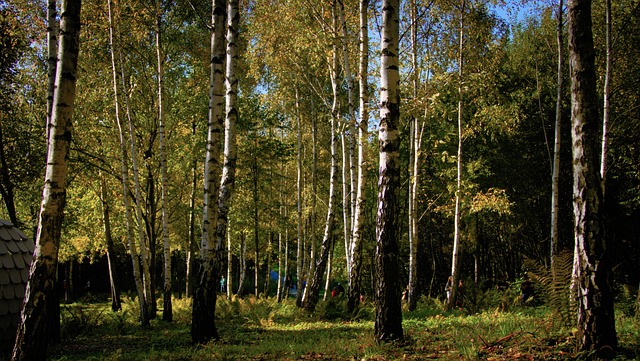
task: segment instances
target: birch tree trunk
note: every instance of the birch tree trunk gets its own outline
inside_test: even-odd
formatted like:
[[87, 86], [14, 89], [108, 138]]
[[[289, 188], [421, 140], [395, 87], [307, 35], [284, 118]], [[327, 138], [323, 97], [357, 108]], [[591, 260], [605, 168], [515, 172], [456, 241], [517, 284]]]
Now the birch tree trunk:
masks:
[[458, 140], [457, 163], [457, 182], [455, 202], [454, 236], [452, 258], [452, 267], [451, 274], [452, 280], [450, 294], [447, 307], [450, 309], [456, 305], [457, 292], [460, 277], [458, 265], [460, 249], [460, 238], [461, 198], [462, 174], [462, 125], [463, 103], [463, 73], [464, 58], [463, 54], [464, 46], [464, 14], [466, 5], [466, 1], [462, 0], [462, 4], [460, 13], [459, 48], [459, 69], [458, 106]]
[[611, 32], [612, 25], [611, 24], [611, 0], [605, 0], [606, 16], [606, 56], [605, 61], [606, 63], [603, 96], [603, 115], [602, 132], [601, 155], [600, 171], [602, 186], [603, 198], [606, 192], [607, 153], [608, 143], [608, 131], [610, 108], [610, 87], [611, 81], [612, 63], [611, 59], [612, 55]]
[[[424, 122], [420, 126], [417, 117], [412, 117], [411, 147], [412, 151], [410, 159], [410, 177], [409, 202], [410, 206], [409, 213], [409, 223], [410, 255], [409, 264], [410, 272], [408, 290], [408, 296], [409, 310], [414, 311], [417, 305], [417, 293], [416, 289], [418, 280], [417, 255], [419, 242], [418, 221], [418, 202], [417, 197], [418, 193], [420, 169], [420, 153]], [[415, 0], [413, 0], [411, 9], [412, 13], [411, 38], [413, 74], [413, 97], [414, 101], [418, 99], [418, 84], [420, 71], [417, 58], [417, 29], [418, 25], [417, 6]]]
[[350, 248], [353, 229], [353, 222], [355, 209], [356, 195], [356, 190], [354, 144], [355, 131], [353, 90], [354, 86], [349, 62], [347, 40], [347, 26], [344, 14], [344, 1], [341, 0], [339, 4], [339, 12], [342, 40], [343, 68], [345, 81], [347, 89], [348, 112], [346, 118], [347, 123], [344, 130], [342, 138], [343, 154], [343, 195], [344, 235], [347, 270], [350, 269], [351, 261], [351, 255]]
[[47, 162], [42, 200], [36, 237], [36, 244], [18, 326], [16, 341], [12, 356], [12, 360], [45, 360], [49, 339], [47, 324], [47, 312], [50, 308], [49, 304], [58, 300], [54, 297], [60, 238], [66, 200], [66, 188], [68, 169], [68, 161], [76, 88], [78, 56], [80, 41], [80, 20], [81, 0], [65, 0], [62, 5], [61, 22], [62, 35], [60, 41], [59, 56], [60, 62], [55, 75], [56, 89], [53, 102], [50, 139], [47, 155]]
[[[225, 243], [229, 226], [229, 221], [228, 217], [234, 189], [237, 157], [236, 134], [236, 125], [238, 116], [237, 99], [238, 80], [236, 76], [237, 60], [237, 39], [239, 19], [239, 7], [238, 0], [228, 0], [227, 15], [228, 22], [226, 44], [226, 75], [225, 86], [226, 90], [225, 101], [225, 128], [223, 165], [220, 189], [218, 200], [218, 216], [216, 232], [216, 249], [217, 259], [215, 271], [218, 279], [224, 268], [223, 258], [225, 254]], [[230, 284], [231, 280], [228, 276], [226, 281]]]
[[[311, 204], [310, 227], [310, 236], [308, 237], [310, 245], [310, 250], [308, 258], [308, 271], [305, 277], [308, 284], [310, 278], [314, 275], [317, 263], [318, 247], [316, 236], [317, 230], [317, 198], [318, 194], [317, 190], [318, 184], [318, 170], [317, 166], [318, 154], [318, 149], [317, 145], [318, 133], [316, 113], [313, 114], [312, 121], [312, 187]], [[305, 302], [304, 298], [306, 294], [307, 288], [305, 287], [302, 301]], [[312, 101], [312, 108], [314, 106]]]
[[562, 71], [564, 66], [563, 37], [563, 0], [559, 0], [557, 15], [557, 40], [558, 54], [557, 85], [556, 113], [555, 122], [555, 133], [554, 150], [552, 174], [551, 234], [550, 255], [550, 264], [553, 276], [555, 277], [555, 255], [557, 254], [558, 236], [559, 196], [559, 181], [560, 159], [562, 107], [563, 83], [563, 76]]
[[215, 317], [216, 295], [219, 276], [216, 272], [215, 265], [217, 261], [216, 246], [216, 232], [218, 211], [220, 159], [221, 138], [224, 120], [224, 74], [225, 46], [226, 0], [212, 0], [211, 30], [210, 77], [208, 127], [208, 133], [206, 151], [204, 182], [203, 220], [201, 247], [201, 264], [198, 268], [198, 273], [192, 308], [191, 338], [194, 343], [205, 343], [212, 339], [218, 339], [218, 334], [215, 324]]
[[[191, 296], [193, 292], [193, 275], [194, 255], [197, 251], [197, 247], [195, 233], [196, 229], [195, 225], [196, 221], [195, 205], [197, 181], [198, 180], [197, 167], [197, 160], [194, 154], [192, 161], [192, 171], [191, 192], [189, 204], [189, 231], [188, 238], [189, 246], [187, 251], [186, 268], [186, 279], [185, 292], [187, 297]], [[196, 123], [195, 119], [192, 123], [192, 137], [195, 138], [196, 134]]]
[[303, 260], [304, 254], [302, 228], [303, 224], [302, 211], [302, 148], [302, 124], [299, 106], [299, 91], [296, 86], [296, 107], [297, 129], [297, 178], [296, 182], [297, 208], [297, 239], [296, 262], [296, 273], [297, 277], [296, 294], [296, 305], [300, 308], [302, 305], [302, 288], [304, 264]]
[[[55, 79], [58, 60], [58, 34], [60, 30], [58, 26], [56, 0], [48, 0], [47, 15], [47, 60], [48, 82], [47, 111], [47, 124], [46, 128], [47, 134], [47, 150], [50, 139], [50, 135], [51, 121], [55, 90], [56, 88]], [[13, 220], [11, 221], [15, 224], [18, 224]]]
[[[137, 163], [137, 155], [135, 141], [135, 132], [129, 104], [129, 93], [123, 84], [123, 89], [125, 100], [126, 115], [128, 122], [129, 139], [130, 145], [130, 154], [132, 162], [135, 202], [137, 225], [138, 239], [140, 250], [145, 302], [149, 312], [148, 314], [150, 318], [155, 318], [153, 312], [155, 308], [151, 303], [152, 298], [150, 264], [150, 252], [143, 228], [142, 203], [142, 198], [140, 190], [139, 171]], [[121, 62], [121, 70], [123, 73], [123, 65]], [[124, 73], [121, 77], [124, 83]]]
[[240, 256], [240, 272], [239, 276], [238, 289], [235, 295], [241, 295], [243, 291], [243, 287], [246, 273], [246, 236], [243, 230], [241, 233]]
[[172, 306], [172, 298], [171, 294], [172, 290], [171, 279], [171, 246], [168, 231], [167, 192], [168, 183], [167, 176], [167, 165], [165, 147], [165, 113], [163, 97], [164, 79], [164, 56], [162, 53], [162, 34], [161, 21], [162, 13], [161, 0], [156, 1], [157, 18], [156, 19], [156, 42], [157, 64], [158, 88], [158, 108], [159, 130], [159, 153], [161, 165], [161, 207], [164, 267], [164, 277], [163, 320], [170, 322], [173, 320]]
[[[114, 98], [114, 106], [115, 120], [117, 124], [121, 157], [121, 173], [125, 211], [127, 242], [132, 261], [132, 265], [138, 299], [140, 315], [140, 321], [143, 326], [149, 325], [149, 319], [148, 306], [144, 290], [144, 285], [140, 267], [138, 253], [133, 234], [133, 225], [129, 193], [128, 165], [127, 160], [126, 141], [124, 128], [120, 116], [120, 103], [118, 81], [118, 72], [116, 62], [116, 55], [114, 47], [114, 36], [119, 34], [114, 24], [113, 14], [111, 0], [107, 0], [108, 8], [109, 32], [109, 39], [112, 71]], [[118, 50], [118, 57], [122, 63], [122, 55], [120, 50]]]
[[107, 260], [109, 277], [111, 294], [111, 307], [114, 312], [121, 310], [120, 291], [117, 282], [117, 272], [114, 263], [115, 252], [113, 243], [110, 219], [110, 209], [105, 180], [103, 175], [100, 173], [100, 178], [101, 182], [100, 187], [100, 195], [103, 217], [103, 226], [105, 234], [105, 238], [107, 249]]
[[259, 198], [258, 188], [259, 178], [258, 174], [259, 170], [257, 154], [258, 148], [258, 142], [256, 137], [252, 164], [253, 170], [253, 190], [252, 188], [253, 196], [253, 222], [254, 256], [255, 263], [254, 264], [254, 294], [257, 299], [259, 296], [259, 273], [260, 266], [259, 233], [259, 212], [258, 208]]
[[377, 243], [375, 259], [376, 273], [375, 294], [375, 338], [379, 341], [387, 341], [403, 339], [400, 286], [399, 280], [399, 242], [400, 234], [398, 218], [400, 185], [400, 135], [398, 130], [400, 114], [399, 63], [399, 20], [400, 4], [399, 0], [382, 0], [382, 24], [380, 94], [379, 157], [380, 161], [379, 170], [377, 218], [376, 223], [376, 239]]
[[359, 4], [360, 22], [360, 31], [359, 80], [360, 92], [359, 96], [360, 100], [360, 108], [359, 112], [360, 118], [358, 126], [358, 174], [354, 217], [352, 242], [350, 246], [351, 258], [348, 281], [348, 310], [353, 312], [358, 304], [360, 296], [360, 279], [362, 239], [365, 199], [366, 165], [365, 146], [366, 146], [368, 134], [368, 84], [367, 80], [368, 72], [368, 53], [369, 49], [368, 34], [368, 16], [367, 16], [369, 0], [360, 0]]
[[591, 8], [591, 0], [570, 0], [568, 4], [569, 54], [571, 74], [573, 166], [574, 226], [577, 257], [577, 276], [578, 324], [576, 337], [579, 351], [595, 351], [598, 357], [610, 356], [617, 348], [617, 341], [614, 316], [613, 297], [609, 283], [610, 264], [602, 219], [603, 215], [603, 193], [599, 168], [600, 164], [599, 153], [597, 96], [596, 92], [595, 53], [593, 43]]
[[[333, 234], [335, 225], [335, 205], [336, 199], [335, 186], [337, 182], [338, 172], [337, 159], [337, 138], [336, 125], [338, 118], [339, 107], [338, 102], [338, 74], [337, 70], [338, 64], [337, 41], [334, 36], [332, 50], [332, 58], [330, 69], [333, 93], [333, 101], [331, 115], [331, 162], [328, 206], [324, 234], [321, 246], [321, 253], [316, 265], [310, 284], [308, 284], [305, 290], [304, 309], [310, 311], [314, 310], [319, 298], [319, 293], [323, 276], [326, 270], [334, 236]], [[333, 26], [334, 32], [337, 28], [337, 0], [332, 1], [333, 13]]]

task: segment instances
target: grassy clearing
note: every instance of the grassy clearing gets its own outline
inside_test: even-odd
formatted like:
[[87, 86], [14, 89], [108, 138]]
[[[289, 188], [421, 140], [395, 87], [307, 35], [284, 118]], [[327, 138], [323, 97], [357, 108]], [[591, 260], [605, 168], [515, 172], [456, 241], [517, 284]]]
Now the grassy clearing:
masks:
[[[136, 322], [137, 310], [135, 301], [126, 298], [123, 312], [113, 313], [106, 302], [63, 305], [62, 316], [63, 341], [51, 349], [50, 360], [416, 360], [435, 359], [446, 360], [483, 359], [487, 360], [580, 359], [590, 355], [574, 354], [572, 331], [558, 324], [557, 318], [543, 307], [516, 307], [507, 312], [496, 310], [468, 314], [458, 311], [447, 313], [436, 300], [423, 300], [416, 311], [404, 313], [405, 341], [395, 344], [377, 344], [373, 337], [373, 311], [371, 305], [365, 305], [355, 319], [344, 317], [341, 301], [321, 302], [313, 315], [298, 309], [292, 300], [278, 304], [275, 300], [250, 298], [228, 300], [220, 298], [218, 302], [218, 327], [221, 338], [206, 345], [193, 346], [190, 342], [189, 326], [191, 307], [189, 300], [174, 300], [174, 323], [167, 323], [155, 318], [149, 328], [143, 328]], [[640, 357], [640, 332], [638, 322], [620, 311], [617, 324], [622, 352], [618, 359], [634, 359]]]

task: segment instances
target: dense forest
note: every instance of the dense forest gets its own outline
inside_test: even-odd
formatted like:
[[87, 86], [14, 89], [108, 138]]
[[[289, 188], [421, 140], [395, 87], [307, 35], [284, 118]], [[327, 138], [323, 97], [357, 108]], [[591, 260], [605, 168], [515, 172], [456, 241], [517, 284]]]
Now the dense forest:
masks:
[[36, 331], [57, 311], [49, 305], [90, 292], [111, 294], [112, 308], [117, 311], [121, 292], [137, 296], [142, 325], [155, 316], [160, 293], [164, 320], [172, 321], [171, 297], [193, 297], [192, 341], [200, 343], [219, 337], [216, 327], [216, 296], [296, 297], [297, 306], [310, 311], [339, 284], [347, 296], [349, 310], [355, 312], [362, 298], [374, 300], [376, 308], [375, 336], [381, 341], [402, 339], [401, 303], [413, 310], [421, 297], [442, 298], [453, 308], [461, 288], [484, 291], [506, 284], [546, 280], [565, 288], [576, 309], [580, 348], [616, 347], [612, 303], [628, 299], [640, 307], [640, 157], [640, 1], [400, 0], [271, 0], [103, 0], [0, 1], [0, 214], [35, 240], [36, 248], [14, 358], [30, 360], [29, 348], [46, 350], [47, 338]]

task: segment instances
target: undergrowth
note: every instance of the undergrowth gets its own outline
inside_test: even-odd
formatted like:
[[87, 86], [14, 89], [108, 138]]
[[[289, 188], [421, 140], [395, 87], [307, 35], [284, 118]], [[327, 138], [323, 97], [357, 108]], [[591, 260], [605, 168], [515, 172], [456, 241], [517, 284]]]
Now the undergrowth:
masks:
[[[289, 299], [279, 303], [273, 298], [218, 298], [216, 323], [220, 338], [205, 345], [192, 345], [190, 338], [191, 304], [190, 299], [173, 299], [174, 322], [168, 323], [156, 316], [149, 327], [140, 327], [138, 320], [138, 309], [136, 299], [123, 297], [123, 311], [112, 312], [108, 302], [96, 303], [80, 303], [63, 306], [62, 328], [70, 331], [63, 333], [63, 341], [51, 349], [49, 360], [56, 360], [357, 360], [490, 359], [494, 360], [517, 359], [572, 359], [580, 355], [574, 353], [574, 330], [566, 328], [563, 322], [544, 306], [534, 307], [514, 303], [511, 295], [478, 295], [474, 299], [484, 302], [494, 298], [495, 304], [480, 311], [477, 307], [446, 312], [443, 300], [423, 297], [414, 311], [403, 310], [404, 340], [394, 343], [377, 343], [373, 335], [374, 313], [372, 303], [363, 304], [353, 314], [346, 311], [346, 299], [338, 298], [321, 301], [313, 314], [297, 308], [294, 299]], [[617, 312], [617, 325], [622, 352], [619, 359], [640, 357], [639, 347], [640, 331], [633, 315]], [[161, 302], [158, 312], [161, 316]]]

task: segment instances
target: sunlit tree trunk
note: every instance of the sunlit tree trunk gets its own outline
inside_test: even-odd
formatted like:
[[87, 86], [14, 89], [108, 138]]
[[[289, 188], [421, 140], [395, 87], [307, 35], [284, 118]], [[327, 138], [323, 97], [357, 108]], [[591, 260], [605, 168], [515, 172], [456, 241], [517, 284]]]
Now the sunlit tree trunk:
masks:
[[279, 303], [282, 299], [283, 279], [283, 249], [282, 251], [283, 246], [282, 237], [283, 239], [282, 231], [278, 231], [278, 251], [277, 255], [278, 261], [278, 278], [277, 283], [276, 298]]
[[47, 111], [47, 124], [46, 129], [47, 133], [47, 145], [50, 140], [50, 124], [52, 115], [54, 96], [56, 87], [55, 78], [58, 60], [58, 34], [60, 30], [58, 25], [56, 0], [48, 0], [47, 15], [47, 62], [48, 80]]
[[225, 36], [226, 12], [226, 0], [212, 0], [211, 30], [210, 77], [208, 127], [208, 133], [205, 164], [203, 214], [202, 238], [200, 250], [201, 256], [201, 264], [198, 268], [196, 285], [193, 299], [191, 333], [193, 343], [205, 343], [212, 339], [218, 339], [218, 334], [215, 321], [216, 294], [219, 282], [215, 267], [217, 260], [215, 235], [216, 231], [218, 211], [218, 201], [220, 181], [220, 153], [224, 120], [225, 99], [224, 88]]
[[333, 248], [329, 253], [329, 256], [327, 262], [327, 266], [324, 291], [323, 300], [326, 300], [327, 298], [330, 294], [331, 290], [330, 286], [331, 284], [332, 270], [333, 252]]
[[168, 231], [167, 192], [168, 183], [167, 176], [167, 169], [165, 149], [165, 114], [163, 94], [164, 89], [164, 56], [162, 53], [162, 32], [161, 25], [162, 13], [161, 1], [156, 1], [156, 28], [155, 30], [156, 42], [158, 93], [159, 142], [159, 153], [161, 165], [161, 207], [162, 227], [164, 266], [164, 279], [163, 320], [171, 322], [173, 319], [171, 290], [172, 292], [171, 277], [171, 246]]
[[[149, 325], [149, 313], [147, 301], [144, 290], [144, 284], [141, 272], [137, 248], [135, 242], [133, 232], [133, 224], [129, 193], [129, 182], [125, 130], [120, 115], [120, 105], [118, 81], [118, 72], [116, 62], [116, 55], [114, 47], [114, 37], [118, 38], [117, 28], [115, 27], [111, 0], [107, 0], [108, 8], [109, 32], [109, 39], [112, 70], [114, 101], [114, 107], [115, 119], [118, 130], [119, 141], [121, 156], [121, 173], [123, 192], [123, 197], [125, 208], [125, 214], [127, 242], [132, 261], [132, 265], [138, 300], [140, 315], [140, 321], [143, 326]], [[122, 55], [119, 49], [118, 56], [120, 63], [122, 62]]]
[[[185, 292], [187, 297], [191, 296], [193, 292], [193, 276], [194, 256], [197, 251], [196, 236], [195, 237], [196, 227], [196, 219], [195, 204], [198, 175], [197, 166], [197, 158], [193, 155], [191, 171], [192, 169], [191, 180], [191, 191], [189, 203], [189, 222], [188, 245], [186, 260], [186, 279]], [[196, 122], [195, 119], [192, 123], [192, 137], [196, 137]]]
[[[417, 305], [417, 299], [416, 288], [418, 276], [417, 259], [418, 243], [419, 245], [417, 198], [419, 182], [420, 149], [421, 149], [422, 130], [416, 117], [411, 117], [411, 135], [409, 171], [409, 238], [410, 247], [408, 297], [409, 310], [414, 310]], [[413, 99], [417, 102], [418, 94], [418, 88], [419, 72], [417, 54], [417, 30], [418, 22], [416, 1], [413, 0], [411, 4], [411, 35], [412, 57], [413, 72], [412, 76], [413, 86]]]
[[389, 341], [403, 338], [400, 286], [399, 277], [399, 245], [400, 231], [399, 227], [400, 161], [400, 134], [398, 129], [400, 116], [399, 61], [399, 20], [400, 4], [399, 0], [382, 0], [382, 27], [380, 89], [380, 120], [378, 140], [379, 144], [379, 160], [378, 201], [376, 227], [376, 239], [377, 243], [375, 259], [376, 272], [375, 295], [375, 338], [379, 341]]
[[456, 303], [458, 284], [460, 276], [458, 264], [461, 245], [460, 244], [460, 230], [461, 206], [462, 166], [462, 125], [463, 103], [463, 71], [464, 59], [463, 55], [464, 45], [464, 13], [466, 4], [466, 0], [463, 0], [460, 11], [459, 34], [459, 57], [458, 61], [459, 69], [458, 78], [458, 139], [457, 162], [457, 181], [455, 201], [454, 230], [454, 235], [452, 257], [451, 275], [452, 279], [450, 295], [447, 307], [450, 309], [454, 307]]
[[339, 1], [339, 17], [341, 30], [343, 63], [344, 76], [347, 89], [348, 112], [345, 118], [347, 122], [342, 135], [343, 159], [343, 217], [345, 253], [346, 263], [347, 269], [350, 269], [351, 261], [351, 254], [350, 249], [353, 230], [353, 225], [356, 197], [356, 183], [354, 145], [355, 132], [354, 109], [354, 85], [349, 63], [347, 37], [347, 25], [344, 14], [344, 0]]
[[368, 36], [368, 0], [360, 0], [359, 6], [360, 20], [360, 39], [359, 72], [358, 76], [360, 89], [359, 98], [360, 98], [359, 111], [360, 120], [358, 126], [358, 171], [352, 242], [350, 246], [351, 258], [350, 268], [348, 270], [349, 274], [348, 289], [348, 310], [353, 311], [358, 303], [360, 295], [360, 278], [362, 241], [365, 201], [366, 163], [365, 148], [367, 143], [368, 131], [368, 84], [367, 80], [368, 72], [368, 53], [369, 49]]
[[303, 170], [302, 165], [302, 124], [300, 112], [299, 95], [299, 91], [296, 86], [296, 109], [297, 131], [297, 178], [296, 182], [297, 208], [297, 238], [296, 261], [297, 288], [296, 303], [298, 307], [302, 307], [302, 288], [304, 264], [303, 260], [304, 254], [304, 250], [302, 230], [303, 225], [302, 210], [302, 174]]
[[60, 41], [59, 56], [60, 62], [55, 75], [56, 90], [53, 102], [50, 139], [48, 150], [43, 194], [36, 237], [36, 245], [29, 273], [29, 277], [17, 331], [16, 341], [12, 356], [12, 360], [45, 360], [50, 335], [47, 331], [47, 312], [50, 308], [49, 303], [58, 301], [54, 296], [60, 239], [66, 199], [66, 190], [69, 150], [71, 140], [72, 122], [76, 91], [77, 69], [80, 40], [80, 18], [81, 0], [67, 0], [62, 3], [61, 24], [62, 33]]
[[149, 317], [154, 319], [153, 310], [156, 308], [151, 304], [152, 296], [150, 265], [150, 251], [148, 241], [145, 237], [142, 210], [142, 197], [140, 189], [139, 172], [137, 161], [137, 155], [135, 141], [135, 132], [129, 104], [129, 93], [124, 86], [123, 90], [125, 101], [126, 114], [128, 121], [128, 125], [130, 148], [130, 155], [132, 163], [136, 215], [137, 223], [138, 241], [140, 249], [140, 256], [143, 279], [144, 295], [149, 312]]
[[236, 294], [241, 295], [243, 291], [244, 282], [246, 274], [246, 236], [243, 230], [240, 235], [241, 240], [240, 249], [240, 271], [238, 284], [238, 288]]
[[121, 308], [120, 292], [117, 281], [117, 273], [114, 262], [115, 262], [115, 251], [111, 228], [109, 199], [107, 191], [106, 182], [103, 175], [100, 173], [100, 195], [103, 217], [103, 227], [105, 235], [105, 239], [107, 248], [107, 261], [111, 294], [111, 305], [112, 311], [119, 311]]
[[591, 0], [570, 0], [568, 4], [569, 52], [571, 75], [572, 116], [573, 190], [574, 227], [578, 265], [576, 275], [578, 310], [578, 323], [576, 337], [579, 351], [595, 351], [599, 357], [609, 355], [617, 349], [617, 340], [614, 315], [613, 297], [609, 283], [610, 265], [603, 224], [603, 193], [600, 173], [599, 144], [598, 128], [599, 124], [598, 104], [596, 91], [595, 54], [593, 43], [591, 8]]
[[562, 72], [564, 65], [563, 38], [563, 0], [559, 0], [557, 15], [557, 39], [558, 57], [557, 80], [557, 94], [556, 105], [555, 128], [555, 134], [554, 151], [552, 173], [552, 182], [551, 227], [550, 264], [552, 272], [555, 278], [555, 255], [557, 254], [558, 236], [559, 196], [559, 179], [560, 159], [562, 106], [563, 84], [563, 76]]
[[[288, 281], [289, 277], [289, 239], [289, 235], [288, 224], [285, 227], [285, 232], [284, 267], [284, 277], [285, 283], [281, 286], [283, 286], [282, 299], [287, 299], [290, 285]], [[288, 219], [288, 213], [285, 206], [285, 219]]]
[[[318, 170], [317, 167], [318, 154], [317, 139], [318, 134], [316, 114], [313, 111], [312, 118], [312, 127], [311, 131], [312, 137], [312, 164], [311, 175], [312, 189], [310, 199], [309, 232], [310, 233], [307, 237], [309, 245], [309, 253], [305, 260], [307, 267], [302, 271], [307, 273], [302, 275], [298, 282], [299, 285], [298, 290], [300, 305], [303, 307], [307, 293], [307, 287], [302, 290], [303, 281], [309, 281], [309, 278], [313, 276], [316, 268], [317, 252], [317, 246], [316, 233], [317, 225], [316, 221], [317, 201]], [[313, 98], [312, 100], [312, 110], [314, 107]]]
[[[330, 150], [331, 158], [331, 162], [329, 192], [329, 199], [327, 207], [327, 215], [322, 243], [320, 253], [312, 279], [305, 290], [304, 309], [310, 311], [314, 310], [319, 298], [319, 293], [323, 276], [326, 270], [330, 252], [332, 248], [334, 227], [335, 227], [335, 209], [336, 195], [335, 188], [338, 176], [337, 153], [337, 139], [336, 125], [339, 111], [338, 100], [338, 74], [337, 70], [338, 64], [337, 41], [334, 36], [332, 51], [332, 58], [330, 66], [330, 70], [333, 93], [333, 102], [331, 112], [331, 146]], [[337, 7], [336, 0], [332, 2], [333, 10], [333, 30], [337, 29]]]
[[[229, 223], [228, 217], [235, 185], [235, 179], [237, 156], [236, 133], [236, 126], [238, 115], [237, 99], [238, 81], [236, 74], [238, 56], [236, 43], [240, 15], [238, 0], [229, 0], [227, 13], [226, 64], [226, 75], [225, 86], [226, 90], [225, 103], [226, 114], [225, 119], [224, 153], [222, 175], [218, 203], [218, 215], [215, 238], [216, 242], [216, 264], [215, 271], [217, 280], [224, 268], [225, 245]], [[228, 276], [227, 283], [231, 282]]]

